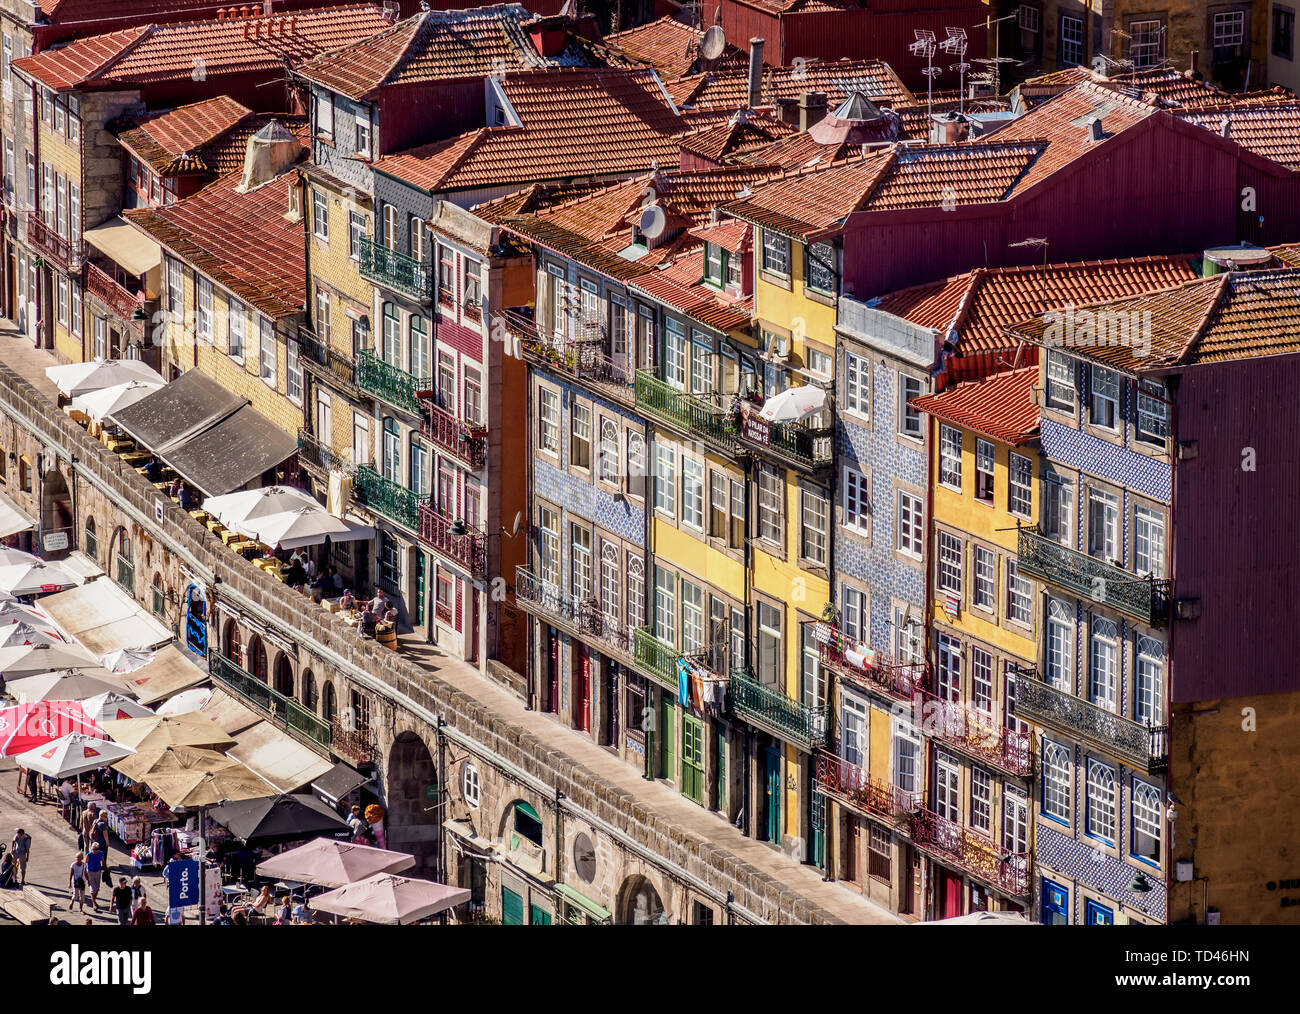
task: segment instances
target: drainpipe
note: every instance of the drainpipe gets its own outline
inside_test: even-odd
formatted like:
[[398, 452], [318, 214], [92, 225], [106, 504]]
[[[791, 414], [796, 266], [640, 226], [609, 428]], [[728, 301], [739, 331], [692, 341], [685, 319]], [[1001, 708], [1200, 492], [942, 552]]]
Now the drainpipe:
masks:
[[554, 791], [555, 811], [555, 861], [553, 874], [557, 884], [564, 883], [563, 870], [563, 862], [565, 853], [563, 831], [563, 809], [561, 805], [566, 796], [557, 786]]
[[[1166, 711], [1166, 746], [1168, 757], [1165, 774], [1166, 798], [1161, 804], [1167, 808], [1169, 795], [1173, 794], [1173, 743], [1174, 737], [1173, 708], [1173, 695], [1175, 632], [1176, 628], [1175, 615], [1174, 577], [1176, 572], [1176, 538], [1171, 538], [1168, 558], [1169, 596], [1167, 626], [1168, 648], [1164, 700]], [[1170, 416], [1170, 513], [1168, 529], [1172, 536], [1176, 531], [1177, 504], [1178, 430], [1177, 390], [1180, 377], [1169, 377], [1173, 390], [1168, 401]], [[1174, 821], [1167, 820], [1168, 830], [1164, 837], [1164, 873], [1166, 880], [1165, 923], [1170, 923], [1170, 889], [1169, 872], [1174, 869], [1173, 843]], [[1208, 920], [1208, 876], [1204, 890], [1202, 921]]]
[[443, 730], [448, 724], [444, 717], [439, 714], [435, 730], [437, 757], [437, 801], [434, 808], [437, 825], [437, 847], [435, 853], [435, 882], [443, 883], [446, 873], [444, 854], [444, 842], [445, 834], [443, 826], [444, 800], [447, 796], [446, 779], [446, 737]]

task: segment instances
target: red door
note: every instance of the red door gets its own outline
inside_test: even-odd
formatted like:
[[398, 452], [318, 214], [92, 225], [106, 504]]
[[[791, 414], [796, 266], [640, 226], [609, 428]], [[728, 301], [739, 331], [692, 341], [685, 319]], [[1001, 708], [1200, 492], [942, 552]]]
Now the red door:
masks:
[[574, 728], [584, 732], [590, 732], [590, 703], [591, 691], [590, 668], [591, 662], [588, 647], [582, 644], [573, 654], [573, 664]]
[[939, 918], [954, 918], [962, 915], [962, 881], [960, 876], [945, 869], [940, 868], [940, 898], [941, 912]]

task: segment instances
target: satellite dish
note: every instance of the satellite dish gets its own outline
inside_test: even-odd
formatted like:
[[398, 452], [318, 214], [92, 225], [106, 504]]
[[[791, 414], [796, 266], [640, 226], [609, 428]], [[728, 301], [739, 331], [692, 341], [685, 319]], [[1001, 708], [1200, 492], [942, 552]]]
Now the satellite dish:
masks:
[[666, 217], [662, 208], [657, 205], [650, 205], [643, 210], [639, 221], [639, 231], [647, 238], [652, 239], [656, 238], [662, 234], [666, 225]]
[[714, 25], [705, 32], [699, 45], [699, 56], [706, 60], [715, 60], [723, 53], [726, 43], [725, 35], [721, 26]]
[[523, 520], [522, 511], [516, 513], [513, 522], [512, 528], [510, 533], [512, 537], [517, 536], [520, 530]]

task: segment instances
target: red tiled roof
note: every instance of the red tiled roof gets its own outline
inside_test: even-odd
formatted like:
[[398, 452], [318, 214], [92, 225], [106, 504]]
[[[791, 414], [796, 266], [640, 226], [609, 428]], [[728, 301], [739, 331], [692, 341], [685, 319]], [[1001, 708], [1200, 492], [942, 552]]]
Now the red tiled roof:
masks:
[[653, 166], [677, 164], [680, 148], [675, 138], [681, 121], [664, 97], [653, 70], [576, 69], [508, 75], [499, 83], [523, 125], [486, 128], [386, 157], [375, 163], [375, 169], [431, 191], [464, 190], [584, 176], [618, 176], [643, 171]]
[[1291, 267], [1300, 267], [1300, 243], [1285, 244], [1269, 248], [1280, 265]]
[[252, 111], [228, 96], [219, 96], [168, 111], [135, 118], [121, 125], [117, 134], [120, 143], [163, 176], [206, 171], [209, 167], [198, 150], [233, 128]]
[[725, 160], [740, 157], [771, 145], [775, 141], [786, 138], [797, 132], [795, 127], [767, 114], [750, 110], [734, 114], [720, 123], [694, 130], [681, 136], [680, 141], [683, 149], [719, 164]]
[[1094, 313], [1094, 321], [1104, 312], [1114, 321], [1126, 321], [1131, 339], [1119, 341], [1109, 326], [1104, 341], [1099, 334], [1100, 323], [1076, 341], [1061, 321], [1038, 317], [1008, 327], [1010, 335], [1038, 344], [1064, 347], [1070, 354], [1104, 364], [1134, 376], [1169, 368], [1300, 352], [1300, 269], [1281, 268], [1265, 271], [1231, 272], [1185, 283], [1177, 287], [1082, 308]]
[[166, 207], [124, 211], [124, 217], [179, 257], [268, 316], [279, 318], [299, 312], [306, 299], [305, 258], [301, 219], [287, 220], [289, 187], [297, 185], [296, 174], [291, 170], [244, 194], [237, 191], [242, 175], [239, 171], [226, 174], [191, 197]]
[[1097, 73], [1086, 67], [1076, 66], [1052, 72], [1024, 81], [1018, 88], [1022, 96], [1032, 105], [1081, 83], [1092, 83], [1115, 90], [1136, 98], [1148, 99], [1166, 106], [1178, 106], [1232, 97], [1208, 81], [1194, 79], [1172, 68], [1139, 70], [1107, 76]]
[[698, 226], [689, 230], [691, 235], [705, 242], [716, 244], [724, 250], [734, 253], [743, 250], [750, 235], [750, 225], [739, 220], [728, 218]]
[[664, 264], [661, 269], [642, 274], [629, 281], [629, 286], [678, 310], [695, 321], [724, 332], [746, 327], [751, 320], [753, 305], [752, 297], [734, 299], [715, 288], [702, 283], [704, 267], [702, 247], [697, 247]]
[[[761, 87], [761, 105], [773, 105], [780, 99], [795, 99], [806, 91], [826, 92], [831, 108], [837, 106], [854, 91], [860, 91], [874, 101], [890, 104], [911, 104], [918, 101], [888, 64], [879, 60], [844, 60], [835, 61], [815, 60], [796, 67], [764, 66]], [[748, 68], [737, 68], [684, 77], [665, 86], [676, 105], [680, 107], [740, 109], [748, 105]]]
[[[670, 15], [634, 28], [605, 36], [606, 44], [629, 58], [651, 66], [666, 80], [673, 80], [699, 71], [698, 48], [704, 34], [702, 30], [682, 23]], [[716, 70], [747, 65], [747, 56], [739, 49], [728, 42], [721, 56], [709, 62], [710, 69]]]
[[994, 374], [982, 379], [963, 382], [940, 393], [912, 399], [911, 405], [941, 420], [964, 427], [1003, 443], [1019, 446], [1032, 440], [1039, 431], [1040, 409], [1034, 402], [1031, 391], [1038, 378], [1038, 367], [1028, 367]]
[[354, 99], [364, 99], [383, 86], [502, 75], [544, 67], [592, 65], [600, 61], [586, 41], [572, 36], [566, 52], [557, 58], [542, 58], [535, 49], [524, 26], [534, 15], [518, 3], [506, 3], [465, 10], [428, 10], [404, 20], [367, 39], [308, 61], [296, 69], [297, 75]]
[[268, 17], [170, 23], [142, 26], [78, 41], [12, 62], [15, 68], [54, 90], [162, 82], [192, 77], [200, 65], [209, 79], [219, 76], [275, 70], [362, 39], [387, 26], [379, 7], [355, 5], [302, 11]]
[[[1222, 103], [1177, 110], [1175, 116], [1220, 134], [1261, 156], [1292, 168], [1300, 167], [1300, 98], [1280, 98], [1271, 96], [1265, 100], [1254, 99], [1239, 103]], [[1226, 134], [1223, 128], [1226, 120]]]

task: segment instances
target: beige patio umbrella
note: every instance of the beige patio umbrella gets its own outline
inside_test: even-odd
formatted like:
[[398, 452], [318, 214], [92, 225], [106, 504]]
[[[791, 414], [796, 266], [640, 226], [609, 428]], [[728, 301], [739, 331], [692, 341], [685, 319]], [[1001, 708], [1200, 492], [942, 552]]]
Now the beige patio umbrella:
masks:
[[310, 842], [275, 856], [257, 865], [256, 872], [261, 876], [332, 888], [339, 887], [365, 879], [379, 873], [399, 873], [416, 865], [413, 855], [327, 838], [318, 838]]
[[235, 746], [235, 741], [209, 717], [200, 713], [189, 713], [180, 715], [145, 717], [103, 722], [102, 727], [111, 738], [140, 752], [160, 749], [170, 746], [208, 747], [219, 751]]
[[126, 685], [107, 671], [102, 669], [89, 671], [77, 670], [68, 670], [44, 673], [13, 680], [9, 684], [9, 692], [21, 703], [49, 700], [80, 701], [110, 692], [128, 693]]
[[316, 909], [373, 923], [405, 925], [436, 914], [470, 899], [470, 891], [421, 879], [407, 878], [388, 873], [381, 873], [312, 898], [311, 906]]
[[201, 747], [177, 746], [167, 746], [137, 752], [114, 763], [113, 768], [134, 781], [142, 781], [151, 784], [153, 775], [169, 775], [198, 770], [222, 771], [232, 768], [243, 768], [239, 762], [215, 750]]

